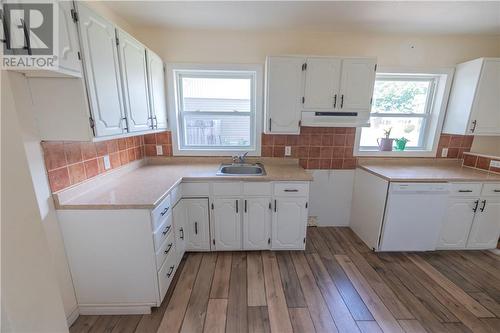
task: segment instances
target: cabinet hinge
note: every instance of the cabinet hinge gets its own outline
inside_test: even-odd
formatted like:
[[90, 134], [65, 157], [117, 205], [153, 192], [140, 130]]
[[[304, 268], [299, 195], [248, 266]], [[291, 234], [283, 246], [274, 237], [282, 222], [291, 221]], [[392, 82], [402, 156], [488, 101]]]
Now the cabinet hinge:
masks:
[[303, 63], [302, 66], [302, 71], [306, 71], [307, 69], [307, 63]]
[[214, 238], [212, 242], [213, 244], [214, 246], [215, 244], [215, 240]]
[[272, 204], [273, 203], [269, 202], [269, 207], [270, 211], [272, 208]]
[[89, 120], [89, 124], [92, 130], [94, 136], [96, 136], [95, 128], [95, 124], [94, 120], [90, 115]]
[[370, 105], [372, 105], [373, 99], [373, 97], [371, 97], [370, 100]]
[[307, 210], [308, 206], [308, 202], [305, 203], [305, 207]]
[[211, 203], [211, 209], [214, 210], [214, 205], [215, 204]]
[[79, 51], [77, 51], [77, 55], [79, 60], [81, 60], [81, 55]]
[[71, 15], [72, 19], [76, 24], [78, 21], [78, 14], [75, 9], [71, 9]]
[[375, 64], [374, 69], [376, 72], [377, 70], [377, 64]]
[[301, 120], [298, 121], [298, 125], [300, 128], [301, 124]]
[[306, 242], [306, 238], [304, 236], [303, 241], [304, 245]]
[[119, 46], [119, 39], [120, 38], [116, 37], [116, 45]]
[[302, 104], [306, 103], [305, 102], [305, 98], [303, 95], [302, 100]]
[[271, 242], [271, 239], [269, 237], [268, 239], [268, 244], [272, 243]]
[[269, 118], [269, 130], [271, 133], [272, 129], [272, 120], [273, 119]]

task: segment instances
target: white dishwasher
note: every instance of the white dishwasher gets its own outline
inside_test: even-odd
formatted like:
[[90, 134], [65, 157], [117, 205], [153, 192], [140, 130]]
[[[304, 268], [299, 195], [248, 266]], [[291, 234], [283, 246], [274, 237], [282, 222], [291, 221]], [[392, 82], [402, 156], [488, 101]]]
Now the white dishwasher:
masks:
[[446, 208], [448, 193], [448, 183], [391, 183], [389, 188], [384, 219], [378, 251], [426, 251], [435, 250]]

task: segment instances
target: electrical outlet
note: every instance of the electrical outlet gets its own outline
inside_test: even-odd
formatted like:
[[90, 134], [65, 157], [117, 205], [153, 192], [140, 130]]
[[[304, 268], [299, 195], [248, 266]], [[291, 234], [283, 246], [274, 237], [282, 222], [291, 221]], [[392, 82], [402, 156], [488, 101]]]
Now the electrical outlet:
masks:
[[500, 161], [496, 160], [491, 160], [490, 165], [490, 167], [499, 168], [500, 168]]
[[157, 155], [163, 155], [163, 149], [161, 145], [156, 145], [156, 151]]
[[104, 165], [104, 169], [107, 170], [111, 168], [110, 159], [109, 155], [104, 155], [103, 157]]
[[285, 156], [291, 156], [291, 146], [285, 146]]
[[448, 148], [443, 148], [441, 153], [441, 157], [447, 157], [448, 153]]

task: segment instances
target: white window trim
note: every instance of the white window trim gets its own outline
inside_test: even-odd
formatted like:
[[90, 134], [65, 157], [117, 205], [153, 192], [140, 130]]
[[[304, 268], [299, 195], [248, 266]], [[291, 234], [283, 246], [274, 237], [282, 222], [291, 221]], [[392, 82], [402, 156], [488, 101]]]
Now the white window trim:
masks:
[[379, 67], [377, 70], [378, 73], [389, 74], [406, 74], [418, 76], [418, 74], [424, 74], [438, 76], [438, 81], [435, 87], [435, 94], [431, 111], [430, 120], [428, 134], [428, 140], [433, 144], [428, 146], [428, 149], [418, 150], [392, 151], [388, 152], [373, 150], [360, 150], [360, 140], [362, 128], [356, 128], [355, 142], [353, 155], [363, 157], [435, 157], [437, 152], [438, 144], [444, 120], [445, 114], [454, 74], [454, 68], [417, 68], [395, 67]]
[[[248, 151], [249, 156], [261, 156], [261, 139], [262, 127], [263, 105], [263, 65], [259, 64], [206, 64], [184, 63], [169, 63], [166, 67], [168, 106], [168, 117], [173, 120], [169, 122], [170, 127], [169, 129], [172, 133], [172, 147], [174, 156], [234, 156]], [[255, 114], [253, 127], [255, 132], [251, 134], [255, 136], [255, 146], [253, 150], [241, 149], [180, 149], [179, 135], [183, 135], [179, 131], [179, 122], [177, 84], [177, 73], [184, 71], [201, 71], [244, 71], [255, 72]]]

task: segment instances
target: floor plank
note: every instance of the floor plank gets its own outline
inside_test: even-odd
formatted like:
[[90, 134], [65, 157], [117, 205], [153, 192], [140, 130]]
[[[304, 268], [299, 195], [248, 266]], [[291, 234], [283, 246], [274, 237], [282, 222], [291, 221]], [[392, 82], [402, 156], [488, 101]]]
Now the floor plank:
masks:
[[135, 332], [138, 325], [142, 317], [142, 315], [122, 315], [117, 323], [111, 332], [114, 333], [131, 333]]
[[252, 252], [247, 254], [247, 280], [248, 284], [247, 288], [248, 306], [265, 306], [267, 305], [265, 293], [265, 289], [263, 271], [261, 253], [259, 252]]
[[229, 290], [227, 314], [226, 325], [226, 332], [245, 332], [248, 330], [247, 311], [247, 258], [245, 252], [235, 252], [232, 254], [231, 277], [229, 283]]
[[228, 302], [227, 299], [209, 299], [203, 332], [206, 333], [224, 333], [226, 326], [226, 318], [227, 306]]
[[277, 260], [284, 292], [287, 304], [289, 308], [298, 307], [305, 307], [306, 305], [301, 287], [289, 252], [285, 251], [276, 253]]
[[383, 333], [380, 327], [375, 320], [371, 320], [373, 321], [358, 321], [357, 324], [359, 328], [362, 333]]
[[496, 317], [500, 318], [500, 304], [496, 302], [490, 296], [485, 293], [481, 292], [476, 292], [478, 293], [470, 293], [468, 294], [472, 297], [489, 310], [493, 313], [494, 313]]
[[217, 261], [214, 275], [210, 294], [210, 298], [227, 298], [229, 289], [229, 282], [231, 270], [231, 264], [232, 256], [230, 252], [219, 252], [217, 256]]
[[94, 315], [80, 315], [70, 328], [69, 331], [71, 333], [85, 333], [89, 332], [91, 328], [95, 323], [99, 317], [100, 316]]
[[282, 285], [280, 275], [278, 264], [275, 253], [273, 252], [263, 252], [262, 256], [265, 284], [266, 294], [271, 332], [282, 332], [284, 333], [293, 332]]
[[399, 323], [403, 329], [406, 333], [427, 333], [427, 330], [422, 326], [418, 320], [398, 320]]
[[312, 333], [316, 332], [309, 312], [308, 308], [290, 308], [289, 311], [291, 321], [294, 333]]
[[268, 308], [263, 306], [261, 307], [248, 307], [248, 333], [267, 333], [271, 332], [269, 320]]

